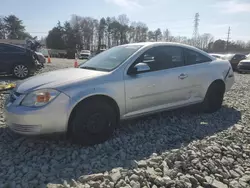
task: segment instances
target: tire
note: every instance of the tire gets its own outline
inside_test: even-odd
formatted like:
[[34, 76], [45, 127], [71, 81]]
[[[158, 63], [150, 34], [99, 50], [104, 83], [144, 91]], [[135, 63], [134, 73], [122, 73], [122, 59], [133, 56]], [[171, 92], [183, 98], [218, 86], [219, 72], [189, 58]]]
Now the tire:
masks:
[[97, 99], [93, 100], [92, 99], [82, 103], [77, 107], [75, 111], [72, 119], [70, 122], [69, 129], [70, 133], [69, 135], [72, 142], [77, 144], [81, 144], [89, 146], [101, 143], [109, 139], [112, 135], [114, 131], [116, 124], [116, 116], [115, 109], [110, 105], [106, 101]]
[[14, 65], [14, 66], [12, 70], [12, 74], [17, 78], [20, 79], [24, 79], [28, 77], [30, 73], [30, 71], [27, 65], [23, 64], [18, 64]]
[[225, 86], [220, 82], [214, 82], [216, 83], [212, 83], [208, 89], [204, 100], [202, 104], [202, 111], [206, 113], [213, 113], [219, 110], [222, 106], [225, 90]]

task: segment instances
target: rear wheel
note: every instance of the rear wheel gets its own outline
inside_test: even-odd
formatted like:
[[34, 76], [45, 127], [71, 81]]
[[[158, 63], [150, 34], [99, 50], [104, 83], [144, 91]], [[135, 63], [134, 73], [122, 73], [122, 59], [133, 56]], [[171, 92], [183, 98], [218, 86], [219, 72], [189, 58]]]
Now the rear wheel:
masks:
[[93, 145], [101, 143], [109, 139], [113, 134], [116, 122], [116, 114], [114, 108], [105, 101], [97, 99], [98, 100], [90, 100], [83, 102], [79, 105], [75, 111], [70, 124], [70, 137], [73, 142], [78, 144], [89, 145]]
[[211, 113], [215, 112], [221, 108], [223, 101], [225, 90], [224, 82], [223, 84], [221, 80], [221, 82], [215, 82], [210, 85], [210, 87], [209, 87], [204, 100], [202, 104], [202, 110], [207, 113]]
[[28, 67], [26, 66], [28, 65], [22, 64], [18, 64], [14, 65], [12, 72], [15, 77], [21, 79], [27, 78], [28, 77], [30, 72]]

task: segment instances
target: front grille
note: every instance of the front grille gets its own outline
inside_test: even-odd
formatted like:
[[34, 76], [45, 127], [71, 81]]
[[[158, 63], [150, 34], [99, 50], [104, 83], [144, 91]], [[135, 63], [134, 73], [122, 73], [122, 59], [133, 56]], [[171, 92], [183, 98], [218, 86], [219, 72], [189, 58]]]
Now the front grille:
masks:
[[11, 129], [17, 132], [29, 133], [33, 133], [40, 132], [40, 126], [38, 125], [25, 125], [15, 124], [11, 124], [10, 127]]
[[82, 53], [81, 57], [89, 57], [89, 55], [83, 55]]
[[247, 65], [239, 65], [238, 68], [241, 69], [246, 70], [250, 70], [250, 66], [249, 65], [245, 66]]

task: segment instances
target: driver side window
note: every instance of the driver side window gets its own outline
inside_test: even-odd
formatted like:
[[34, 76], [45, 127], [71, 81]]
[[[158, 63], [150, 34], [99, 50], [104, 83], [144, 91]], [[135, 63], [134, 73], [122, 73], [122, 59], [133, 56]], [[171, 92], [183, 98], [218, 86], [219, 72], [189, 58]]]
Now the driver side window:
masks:
[[[140, 69], [142, 66], [143, 68], [141, 69], [146, 70], [146, 67], [148, 67], [148, 71], [141, 71], [144, 72], [150, 72], [168, 69], [177, 67], [184, 66], [184, 60], [182, 52], [182, 48], [178, 47], [170, 46], [157, 46], [159, 47], [154, 47], [148, 50], [139, 57], [133, 65], [132, 65], [130, 69], [137, 68], [138, 65]], [[141, 73], [139, 69], [136, 74], [137, 74]]]

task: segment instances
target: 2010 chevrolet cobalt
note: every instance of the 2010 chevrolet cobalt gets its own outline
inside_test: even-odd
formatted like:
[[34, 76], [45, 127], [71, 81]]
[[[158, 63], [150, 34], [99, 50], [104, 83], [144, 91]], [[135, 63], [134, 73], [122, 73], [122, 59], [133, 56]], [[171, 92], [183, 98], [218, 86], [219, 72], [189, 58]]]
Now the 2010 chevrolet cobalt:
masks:
[[26, 135], [34, 135], [58, 132], [66, 132], [73, 141], [80, 143], [91, 145], [105, 141], [111, 136], [116, 126], [118, 126], [120, 120], [136, 117], [165, 110], [177, 108], [194, 104], [200, 104], [202, 110], [206, 112], [214, 112], [220, 109], [223, 101], [224, 93], [230, 89], [234, 82], [234, 75], [229, 61], [217, 59], [198, 49], [190, 46], [175, 43], [153, 42], [148, 43], [139, 43], [123, 45], [112, 48], [92, 58], [78, 68], [72, 68], [59, 70], [35, 76], [18, 83], [16, 87], [10, 95], [6, 102], [5, 108], [7, 125], [15, 132]]

